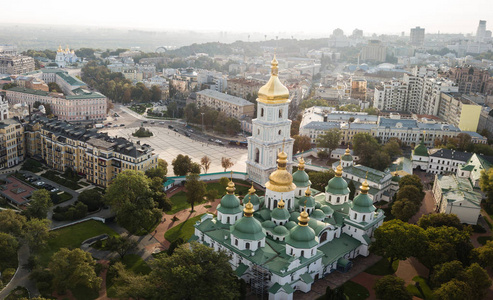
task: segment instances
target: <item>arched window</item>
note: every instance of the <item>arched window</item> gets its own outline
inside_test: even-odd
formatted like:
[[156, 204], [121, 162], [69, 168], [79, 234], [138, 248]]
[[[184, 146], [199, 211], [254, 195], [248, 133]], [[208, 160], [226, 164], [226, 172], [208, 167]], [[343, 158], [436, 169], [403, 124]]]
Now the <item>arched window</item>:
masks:
[[273, 208], [276, 208], [278, 203], [277, 199], [276, 201], [275, 199], [274, 202]]
[[304, 256], [304, 250], [301, 250], [301, 256]]
[[258, 244], [258, 248], [262, 247], [261, 246], [261, 242], [259, 240]]
[[256, 147], [255, 154], [255, 162], [258, 163], [259, 163], [260, 153], [259, 149], [257, 148]]
[[230, 223], [230, 217], [228, 215], [227, 219], [227, 223]]
[[261, 117], [265, 116], [264, 115], [264, 108], [261, 108]]
[[238, 239], [235, 239], [235, 246], [238, 246]]
[[283, 110], [281, 108], [279, 111], [279, 118], [283, 118], [282, 117]]
[[366, 215], [363, 215], [362, 220], [362, 221], [366, 221], [365, 220]]
[[337, 198], [336, 202], [339, 203], [340, 203], [340, 197], [337, 197]]
[[320, 242], [323, 242], [327, 240], [327, 231], [325, 231], [320, 238]]
[[331, 201], [331, 195], [329, 195], [329, 201]]
[[282, 131], [280, 130], [279, 129], [278, 134], [281, 135]]
[[354, 219], [358, 218], [357, 217], [357, 213], [354, 214]]
[[250, 244], [248, 241], [245, 245], [246, 249], [250, 249]]

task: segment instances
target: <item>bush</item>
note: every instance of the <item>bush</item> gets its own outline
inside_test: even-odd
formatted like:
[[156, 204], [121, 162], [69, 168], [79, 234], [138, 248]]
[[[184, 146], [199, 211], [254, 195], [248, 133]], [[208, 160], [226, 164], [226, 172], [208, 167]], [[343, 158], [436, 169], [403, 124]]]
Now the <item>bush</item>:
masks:
[[476, 233], [486, 233], [486, 229], [484, 228], [480, 225], [475, 224], [477, 225], [472, 225], [473, 232]]
[[39, 162], [35, 160], [28, 158], [24, 163], [21, 168], [21, 170], [24, 170], [29, 171], [35, 173], [42, 171], [42, 164]]
[[8, 268], [4, 270], [2, 274], [2, 280], [6, 283], [8, 283], [14, 275], [16, 271], [14, 268]]
[[133, 133], [131, 134], [135, 137], [148, 137], [153, 136], [153, 133], [147, 129], [146, 130], [143, 126]]
[[323, 159], [325, 159], [329, 157], [329, 155], [327, 151], [323, 150], [319, 151], [317, 153], [318, 158]]
[[92, 212], [97, 210], [101, 207], [102, 207], [104, 203], [103, 202], [102, 196], [97, 190], [91, 189], [90, 190], [86, 190], [80, 193], [78, 199], [79, 201], [87, 206], [88, 210], [88, 211]]

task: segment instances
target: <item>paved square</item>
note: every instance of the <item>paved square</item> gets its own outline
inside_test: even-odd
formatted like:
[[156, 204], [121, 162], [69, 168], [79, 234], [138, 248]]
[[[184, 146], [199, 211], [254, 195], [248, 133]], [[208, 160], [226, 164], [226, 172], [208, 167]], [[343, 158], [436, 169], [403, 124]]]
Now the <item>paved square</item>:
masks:
[[234, 164], [231, 170], [242, 172], [246, 172], [247, 149], [241, 148], [232, 148], [225, 146], [219, 146], [214, 143], [207, 143], [196, 141], [192, 139], [167, 128], [157, 127], [146, 127], [155, 135], [148, 138], [137, 138], [130, 135], [138, 128], [125, 128], [121, 127], [115, 128], [108, 128], [101, 131], [106, 132], [111, 136], [125, 137], [133, 142], [139, 141], [150, 145], [160, 157], [168, 162], [168, 176], [174, 176], [171, 163], [178, 154], [189, 155], [192, 159], [192, 161], [200, 164], [200, 159], [206, 154], [211, 160], [211, 165], [208, 173], [221, 172], [225, 170], [221, 167], [221, 158], [226, 157], [230, 158]]

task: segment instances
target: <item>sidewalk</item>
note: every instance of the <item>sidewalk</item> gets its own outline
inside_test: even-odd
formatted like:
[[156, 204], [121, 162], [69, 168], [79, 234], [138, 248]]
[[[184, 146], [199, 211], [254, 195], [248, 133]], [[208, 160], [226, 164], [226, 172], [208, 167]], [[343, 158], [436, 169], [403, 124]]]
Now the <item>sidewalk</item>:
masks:
[[23, 268], [23, 265], [26, 264], [30, 255], [29, 248], [27, 244], [23, 244], [18, 252], [18, 267], [17, 271], [14, 276], [10, 282], [0, 293], [0, 299], [5, 299], [9, 293], [13, 290], [18, 286], [22, 286], [28, 289], [31, 297], [39, 296], [39, 292], [36, 287], [35, 282], [29, 279], [30, 271]]

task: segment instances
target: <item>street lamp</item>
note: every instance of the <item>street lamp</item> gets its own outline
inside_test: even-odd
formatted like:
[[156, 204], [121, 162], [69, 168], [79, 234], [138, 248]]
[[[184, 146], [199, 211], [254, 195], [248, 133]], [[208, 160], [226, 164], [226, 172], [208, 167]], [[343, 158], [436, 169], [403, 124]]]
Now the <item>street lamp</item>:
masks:
[[202, 133], [204, 130], [204, 113], [201, 113], [202, 117]]

